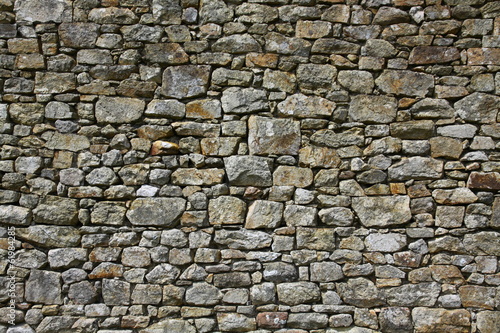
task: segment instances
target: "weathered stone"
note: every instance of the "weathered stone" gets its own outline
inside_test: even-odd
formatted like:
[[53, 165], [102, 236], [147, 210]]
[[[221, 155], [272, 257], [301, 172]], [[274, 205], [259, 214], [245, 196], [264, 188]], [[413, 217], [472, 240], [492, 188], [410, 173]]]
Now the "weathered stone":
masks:
[[485, 231], [474, 234], [468, 234], [464, 236], [463, 242], [466, 250], [470, 253], [474, 255], [498, 255], [500, 252], [500, 241], [498, 232], [489, 231]]
[[313, 175], [312, 170], [306, 168], [302, 168], [289, 166], [279, 166], [273, 174], [273, 184], [277, 186], [294, 186], [304, 188], [302, 187], [307, 187], [312, 184], [313, 180]]
[[97, 168], [92, 170], [85, 178], [88, 183], [92, 185], [109, 185], [107, 186], [114, 184], [118, 182], [118, 178], [112, 169], [107, 167], [100, 167], [102, 168]]
[[255, 318], [250, 318], [242, 314], [234, 313], [217, 313], [217, 320], [219, 327], [222, 331], [229, 332], [246, 332], [251, 331], [256, 329], [256, 323]]
[[62, 304], [61, 291], [61, 281], [60, 273], [38, 270], [32, 270], [26, 284], [25, 297], [26, 301], [45, 304]]
[[410, 22], [410, 18], [409, 14], [405, 11], [396, 8], [390, 7], [381, 7], [377, 12], [373, 20], [373, 24], [386, 25], [401, 23], [405, 23]]
[[277, 228], [281, 223], [283, 212], [283, 204], [277, 202], [261, 200], [256, 200], [249, 206], [248, 213], [246, 218], [245, 229], [271, 228]]
[[409, 157], [411, 158], [404, 159], [400, 162], [392, 166], [388, 170], [389, 180], [401, 181], [411, 179], [438, 179], [442, 176], [443, 166], [443, 162], [431, 158], [419, 157]]
[[308, 228], [299, 227], [297, 230], [297, 249], [307, 249], [323, 251], [333, 251], [335, 248], [335, 238], [334, 229], [328, 228]]
[[434, 88], [434, 80], [433, 76], [426, 74], [403, 70], [399, 71], [393, 70], [385, 70], [375, 81], [378, 87], [385, 93], [398, 95], [423, 97], [427, 95], [430, 89]]
[[[133, 225], [146, 226], [158, 226], [171, 227], [175, 226], [185, 209], [186, 200], [179, 198], [140, 198], [133, 201], [129, 209], [126, 214], [127, 217]], [[164, 207], [169, 207], [169, 209], [164, 209]]]
[[224, 170], [218, 169], [206, 169], [184, 168], [180, 168], [172, 173], [171, 177], [173, 185], [194, 185], [198, 186], [205, 185], [209, 185], [207, 186], [218, 184], [223, 182], [224, 174]]
[[478, 198], [470, 189], [462, 187], [457, 188], [449, 190], [439, 189], [433, 191], [432, 195], [436, 202], [440, 204], [451, 205], [467, 204], [472, 203], [478, 200]]
[[391, 288], [386, 291], [387, 299], [387, 303], [392, 306], [425, 306], [429, 307], [434, 306], [440, 293], [440, 284], [433, 282], [431, 283], [427, 283], [409, 284], [398, 287]]
[[249, 136], [248, 141], [250, 153], [257, 155], [282, 154], [297, 155], [300, 147], [300, 126], [299, 122], [289, 119], [278, 119], [256, 116], [251, 116], [248, 123], [249, 131]]
[[10, 105], [9, 109], [9, 115], [14, 122], [19, 124], [28, 125], [32, 126], [43, 121], [44, 117], [44, 109], [42, 104], [34, 103], [15, 103]]
[[101, 97], [96, 104], [96, 110], [95, 112], [97, 121], [101, 123], [109, 123], [113, 124], [128, 123], [138, 120], [144, 112], [145, 104], [142, 100], [122, 97]]
[[162, 94], [167, 97], [176, 98], [180, 99], [194, 97], [202, 95], [206, 92], [210, 73], [210, 66], [183, 65], [185, 66], [178, 66], [168, 67], [163, 74], [163, 79]]
[[496, 172], [485, 173], [481, 172], [472, 172], [469, 177], [467, 185], [468, 188], [480, 189], [485, 190], [496, 190], [500, 189], [500, 173]]
[[231, 185], [242, 186], [272, 186], [272, 160], [267, 158], [254, 156], [232, 156], [224, 159], [225, 166], [229, 182]]
[[335, 103], [323, 98], [315, 96], [310, 97], [302, 94], [296, 94], [289, 97], [284, 101], [278, 104], [278, 111], [281, 116], [289, 116], [301, 118], [311, 118], [330, 117], [336, 107]]
[[[409, 208], [410, 200], [408, 196], [395, 196], [393, 197], [362, 197], [352, 198], [352, 206], [360, 221], [365, 227], [384, 227], [392, 225], [405, 224], [410, 220], [411, 216], [410, 207]], [[390, 206], [390, 210], [386, 209]]]
[[461, 156], [463, 149], [462, 141], [457, 140], [452, 138], [444, 137], [434, 137], [429, 140], [431, 147], [431, 156], [434, 158], [444, 157], [445, 158], [457, 159]]
[[0, 222], [2, 223], [21, 226], [22, 225], [29, 225], [32, 219], [32, 215], [31, 210], [27, 208], [10, 205], [0, 205]]
[[67, 150], [75, 152], [88, 149], [90, 147], [90, 143], [89, 139], [85, 136], [74, 134], [64, 134], [57, 132], [53, 132], [51, 136], [47, 135], [46, 137], [47, 141], [44, 146], [49, 149], [60, 150]]
[[333, 262], [323, 262], [319, 263], [311, 263], [310, 268], [311, 275], [310, 278], [312, 282], [317, 282], [324, 283], [328, 282], [337, 281], [343, 279], [344, 277], [341, 266]]
[[212, 46], [212, 52], [224, 52], [236, 54], [243, 54], [251, 52], [260, 52], [262, 51], [261, 47], [257, 41], [249, 34], [245, 34], [241, 35], [236, 34], [229, 36], [223, 37], [217, 40]]
[[363, 278], [353, 278], [355, 279], [350, 279], [345, 283], [337, 283], [337, 291], [342, 299], [345, 303], [359, 307], [371, 307], [383, 305], [385, 304], [385, 298], [383, 294], [370, 280]]
[[97, 24], [89, 23], [63, 23], [59, 26], [58, 30], [61, 41], [63, 46], [75, 48], [91, 48], [95, 47], [96, 40], [98, 36], [99, 31], [99, 27]]
[[496, 117], [498, 109], [500, 106], [500, 98], [496, 96], [482, 93], [475, 92], [455, 103], [456, 114], [466, 121], [485, 123], [492, 123], [496, 122]]
[[87, 260], [87, 250], [79, 248], [66, 248], [62, 249], [53, 249], [49, 250], [48, 255], [48, 260], [51, 268], [57, 269], [60, 268], [65, 268], [74, 267], [78, 266]]
[[220, 290], [212, 285], [204, 282], [199, 282], [201, 283], [196, 283], [191, 287], [187, 289], [186, 294], [186, 302], [191, 305], [204, 306], [209, 306], [214, 305], [219, 303], [223, 296]]
[[244, 222], [246, 211], [246, 203], [240, 199], [235, 197], [227, 196], [220, 196], [219, 198], [213, 199], [209, 201], [208, 211], [209, 215], [209, 220], [210, 224], [218, 225], [225, 224], [241, 224]]
[[312, 145], [306, 147], [299, 150], [299, 165], [303, 167], [320, 168], [334, 168], [339, 166], [341, 162], [336, 150], [325, 147], [319, 147]]
[[444, 331], [452, 333], [464, 333], [468, 332], [471, 325], [471, 317], [470, 312], [464, 309], [449, 310], [433, 308], [417, 307], [412, 310], [412, 319], [413, 317], [415, 331], [420, 332], [435, 332]]
[[229, 248], [234, 249], [252, 250], [269, 247], [272, 241], [272, 237], [268, 234], [264, 232], [258, 231], [252, 231], [244, 229], [232, 231], [226, 230], [217, 230], [215, 234], [215, 243], [220, 244], [227, 245]]
[[353, 121], [358, 121], [372, 123], [389, 123], [395, 120], [396, 116], [397, 106], [396, 98], [384, 96], [358, 95], [352, 98], [349, 109], [349, 114]]
[[345, 207], [333, 207], [329, 208], [323, 209], [319, 211], [319, 216], [321, 220], [324, 224], [335, 226], [351, 226], [354, 220], [354, 215], [350, 209]]
[[372, 233], [366, 237], [365, 242], [366, 249], [369, 251], [380, 252], [395, 252], [399, 251], [407, 245], [407, 240], [405, 235], [398, 234], [392, 233], [385, 234], [377, 233]]
[[186, 118], [205, 119], [217, 119], [221, 117], [222, 110], [220, 101], [215, 99], [204, 99], [202, 100], [198, 100], [190, 102], [186, 104]]
[[154, 268], [146, 275], [146, 279], [149, 283], [162, 284], [166, 284], [173, 283], [178, 278], [180, 274], [180, 270], [176, 267], [169, 264], [160, 264]]
[[434, 136], [434, 122], [430, 120], [423, 120], [419, 121], [415, 121], [401, 122], [391, 123], [390, 126], [391, 135], [398, 138], [410, 140], [428, 139]]
[[500, 314], [496, 311], [482, 311], [477, 314], [477, 328], [483, 333], [494, 333], [494, 332], [497, 326], [498, 328], [500, 324]]
[[291, 37], [287, 37], [281, 34], [274, 32], [269, 32], [265, 37], [265, 48], [266, 52], [298, 56], [308, 56], [311, 50], [311, 44], [310, 42], [300, 38]]
[[426, 98], [416, 103], [411, 107], [410, 111], [416, 119], [435, 118], [451, 118], [454, 114], [454, 110], [446, 100]]
[[72, 16], [72, 5], [71, 1], [65, 0], [42, 0], [40, 1], [32, 0], [26, 1], [16, 1], [14, 11], [15, 9], [17, 20], [21, 21], [46, 23], [47, 22], [53, 22], [57, 23], [66, 22], [70, 20]]
[[371, 73], [367, 71], [353, 70], [347, 70], [338, 72], [338, 80], [341, 85], [351, 92], [365, 94], [369, 94], [372, 92], [375, 85], [373, 77]]
[[338, 54], [343, 55], [354, 54], [358, 54], [361, 47], [357, 44], [338, 39], [332, 38], [320, 38], [315, 41], [313, 45], [311, 50], [313, 53], [328, 54]]
[[36, 226], [31, 226], [27, 228], [16, 228], [16, 234], [19, 238], [39, 246], [48, 248], [67, 247], [74, 247], [79, 245], [81, 237], [80, 231], [76, 228], [63, 226], [43, 226], [40, 225]]
[[168, 65], [179, 65], [183, 64], [188, 63], [189, 57], [183, 49], [178, 43], [155, 43], [153, 44], [146, 44], [144, 50], [144, 59], [150, 63], [156, 63]]
[[485, 65], [496, 65], [500, 64], [500, 51], [496, 48], [469, 48], [467, 51], [467, 56], [468, 62], [466, 63], [470, 66]]
[[[300, 64], [297, 69], [297, 76], [299, 88], [304, 92], [308, 92], [312, 91], [317, 92], [326, 92], [332, 90], [332, 85], [337, 75], [337, 71], [335, 67], [330, 65], [310, 64]], [[296, 96], [301, 98], [295, 103], [300, 102], [305, 99], [305, 102], [307, 102], [307, 98], [303, 98], [306, 96], [298, 95]]]
[[220, 24], [232, 21], [234, 13], [232, 8], [228, 7], [224, 1], [220, 0], [209, 0], [202, 3], [199, 15], [200, 15], [200, 23], [202, 24], [211, 23], [215, 23]]
[[445, 63], [454, 61], [460, 59], [460, 53], [458, 49], [453, 47], [431, 46], [418, 46], [414, 48], [410, 54], [409, 63], [412, 64], [417, 64], [419, 65], [428, 64]]
[[147, 106], [145, 111], [145, 115], [150, 116], [164, 117], [174, 119], [181, 119], [185, 116], [186, 112], [186, 106], [182, 103], [181, 103], [176, 100], [159, 100], [153, 99]]
[[126, 305], [130, 304], [130, 295], [131, 289], [129, 283], [124, 281], [107, 279], [102, 279], [102, 295], [105, 305]]
[[33, 212], [34, 216], [34, 221], [36, 222], [59, 225], [75, 225], [78, 221], [77, 217], [78, 213], [78, 204], [77, 200], [52, 196], [47, 196], [41, 200], [40, 203]]
[[309, 282], [294, 282], [290, 283], [282, 283], [277, 285], [277, 289], [278, 297], [279, 301], [285, 304], [290, 305], [296, 305], [306, 303], [312, 303], [320, 300], [320, 292], [319, 288], [315, 283]]
[[105, 8], [95, 8], [90, 11], [89, 16], [89, 20], [99, 24], [132, 24], [137, 23], [138, 19], [134, 13], [130, 9], [113, 7], [109, 7]]
[[296, 37], [301, 38], [315, 39], [325, 37], [329, 35], [331, 31], [332, 27], [331, 23], [322, 21], [307, 21], [299, 20], [296, 25], [296, 34], [295, 32]]
[[125, 214], [127, 209], [119, 202], [107, 201], [97, 203], [91, 213], [91, 223], [97, 224], [116, 225], [123, 225], [125, 218]]
[[317, 329], [318, 329], [327, 327], [328, 323], [328, 314], [312, 313], [291, 313], [288, 319], [287, 326], [293, 328]]
[[139, 331], [141, 333], [155, 333], [159, 332], [180, 333], [196, 333], [197, 331], [194, 325], [186, 320], [182, 319], [167, 319], [156, 323], [146, 328]]
[[476, 132], [477, 132], [477, 129], [474, 125], [470, 124], [464, 124], [462, 125], [452, 125], [440, 127], [438, 127], [437, 132], [439, 135], [457, 138], [463, 139], [464, 138], [473, 138]]
[[222, 108], [225, 113], [231, 113], [240, 114], [253, 113], [257, 111], [261, 111], [266, 110], [269, 108], [265, 91], [252, 88], [245, 88], [231, 87], [224, 91], [221, 100], [222, 104]]

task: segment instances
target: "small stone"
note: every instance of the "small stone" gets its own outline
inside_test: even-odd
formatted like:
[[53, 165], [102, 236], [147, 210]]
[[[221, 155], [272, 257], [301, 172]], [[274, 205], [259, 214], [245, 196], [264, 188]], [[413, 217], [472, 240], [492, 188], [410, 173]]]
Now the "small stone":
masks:
[[171, 177], [173, 185], [189, 185], [202, 186], [204, 185], [209, 186], [222, 183], [224, 176], [224, 170], [218, 169], [202, 169], [180, 168], [172, 173]]
[[176, 98], [180, 99], [194, 97], [202, 95], [206, 92], [210, 73], [210, 66], [183, 65], [185, 66], [178, 66], [168, 67], [163, 74], [163, 79], [162, 94], [167, 97]]
[[372, 123], [389, 123], [395, 120], [396, 116], [397, 106], [396, 98], [384, 96], [358, 95], [353, 97], [349, 109], [349, 114], [353, 121], [367, 122]]
[[250, 205], [246, 219], [245, 227], [246, 229], [269, 228], [277, 228], [281, 223], [283, 212], [283, 204], [277, 202], [260, 200], [256, 200]]
[[287, 37], [281, 34], [274, 32], [269, 32], [265, 37], [266, 44], [265, 45], [265, 49], [267, 52], [274, 53], [289, 55], [302, 56], [308, 56], [311, 50], [311, 44], [310, 42], [300, 38], [291, 37]]
[[300, 123], [291, 119], [279, 119], [256, 116], [251, 116], [249, 120], [249, 149], [251, 154], [260, 155], [276, 154], [285, 155], [297, 155], [300, 147]]
[[99, 27], [97, 24], [89, 23], [79, 23], [62, 23], [59, 27], [59, 36], [61, 40], [63, 46], [67, 47], [76, 48], [91, 48], [95, 47], [96, 40], [98, 36], [99, 31]]
[[89, 16], [89, 20], [99, 24], [132, 24], [137, 23], [138, 19], [135, 15], [130, 9], [113, 7], [109, 7], [105, 8], [95, 8], [90, 11]]
[[[403, 224], [409, 221], [411, 217], [410, 207], [409, 206], [410, 200], [408, 196], [395, 196], [393, 197], [364, 197], [352, 198], [352, 206], [359, 218], [362, 224], [367, 227], [379, 226], [382, 227], [393, 225]], [[391, 210], [388, 210], [387, 207], [391, 207]]]
[[14, 10], [16, 11], [16, 18], [21, 21], [46, 23], [51, 22], [59, 23], [70, 20], [68, 19], [72, 17], [72, 5], [70, 1], [66, 0], [43, 0], [39, 1], [33, 0], [18, 2], [20, 1], [16, 1]]
[[75, 225], [78, 221], [78, 202], [77, 200], [53, 196], [47, 196], [41, 199], [37, 207], [33, 212], [34, 216], [34, 221], [36, 222], [59, 225]]
[[340, 71], [338, 74], [338, 80], [341, 85], [351, 92], [356, 93], [365, 94], [369, 94], [372, 92], [375, 85], [373, 77], [371, 73], [367, 71], [351, 70], [347, 70], [345, 71]]
[[423, 97], [427, 95], [429, 90], [434, 87], [434, 80], [433, 76], [426, 74], [403, 70], [399, 71], [393, 70], [385, 70], [375, 81], [378, 87], [384, 92], [389, 94], [409, 96], [414, 96]]
[[257, 231], [242, 229], [239, 230], [230, 231], [226, 230], [217, 230], [215, 234], [215, 243], [220, 244], [226, 245], [230, 248], [233, 249], [252, 250], [269, 247], [272, 241], [272, 237], [268, 234], [261, 231]]
[[122, 97], [101, 97], [96, 104], [96, 118], [98, 122], [115, 124], [128, 123], [138, 120], [144, 112], [145, 104], [142, 100]]
[[278, 113], [282, 116], [289, 116], [301, 118], [311, 118], [330, 117], [336, 107], [335, 103], [323, 98], [315, 96], [308, 96], [301, 94], [295, 94], [290, 96], [284, 101], [278, 104]]
[[242, 314], [234, 313], [217, 313], [217, 320], [219, 327], [222, 331], [237, 332], [244, 332], [251, 331], [256, 329], [256, 323], [255, 318], [250, 318]]
[[272, 185], [272, 176], [271, 172], [272, 168], [272, 160], [267, 158], [254, 156], [232, 156], [224, 159], [225, 166], [228, 178], [231, 185], [242, 186], [268, 186]]
[[312, 303], [320, 300], [320, 292], [319, 288], [315, 283], [309, 282], [294, 282], [290, 283], [282, 283], [277, 285], [277, 289], [278, 297], [279, 301], [285, 304], [290, 305], [295, 305], [307, 303]]
[[221, 100], [223, 109], [225, 113], [243, 114], [266, 110], [269, 108], [265, 91], [252, 88], [245, 88], [231, 87], [223, 92]]
[[244, 222], [246, 211], [246, 203], [240, 199], [235, 197], [227, 196], [221, 196], [215, 199], [211, 199], [208, 206], [209, 220], [210, 224], [218, 225], [225, 224], [241, 224]]
[[409, 63], [412, 64], [424, 65], [440, 63], [445, 63], [454, 61], [460, 59], [460, 53], [458, 49], [453, 47], [429, 46], [418, 46], [413, 48], [410, 54]]
[[289, 166], [279, 166], [275, 171], [273, 175], [273, 184], [277, 186], [294, 186], [304, 188], [302, 187], [307, 187], [312, 184], [313, 180], [313, 174], [311, 170], [306, 168], [302, 168]]
[[40, 270], [32, 270], [26, 284], [25, 297], [26, 301], [45, 304], [62, 304], [61, 291], [61, 281], [60, 273]]
[[34, 125], [42, 122], [44, 118], [44, 112], [43, 105], [36, 103], [15, 103], [10, 105], [9, 110], [9, 114], [12, 120], [16, 123], [20, 124], [33, 126]]
[[391, 288], [387, 290], [387, 303], [392, 306], [425, 306], [429, 307], [434, 306], [440, 293], [440, 284], [433, 282], [431, 283], [426, 283], [408, 284], [397, 287]]
[[213, 305], [218, 304], [221, 299], [223, 295], [219, 289], [211, 285], [204, 282], [199, 282], [201, 283], [196, 283], [191, 287], [187, 289], [186, 294], [186, 302], [191, 305], [204, 306], [209, 306]]
[[224, 52], [238, 54], [243, 54], [251, 52], [260, 52], [262, 51], [261, 47], [257, 41], [249, 34], [245, 34], [241, 35], [236, 34], [229, 36], [223, 37], [217, 40], [212, 46], [212, 52]]

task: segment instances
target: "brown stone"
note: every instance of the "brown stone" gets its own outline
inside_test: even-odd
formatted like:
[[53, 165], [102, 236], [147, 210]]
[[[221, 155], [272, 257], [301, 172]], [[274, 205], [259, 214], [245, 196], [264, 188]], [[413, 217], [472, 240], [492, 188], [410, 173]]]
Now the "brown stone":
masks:
[[274, 185], [279, 186], [287, 186], [306, 187], [312, 184], [313, 180], [313, 173], [311, 169], [306, 168], [302, 168], [290, 166], [279, 166], [276, 170], [273, 175], [273, 181]]
[[276, 329], [283, 328], [286, 324], [288, 317], [288, 312], [263, 312], [258, 314], [256, 318], [257, 322], [257, 326], [260, 328], [269, 329]]
[[462, 284], [466, 281], [457, 266], [450, 265], [432, 265], [430, 266], [432, 278], [437, 282], [441, 283], [454, 284]]
[[462, 142], [456, 139], [451, 138], [447, 137], [434, 137], [429, 140], [431, 147], [431, 156], [434, 158], [444, 157], [445, 158], [458, 159], [462, 153], [463, 149]]
[[431, 308], [417, 307], [412, 310], [412, 317], [414, 321], [414, 332], [417, 333], [466, 333], [470, 332], [471, 320], [471, 316], [469, 312], [464, 309], [450, 310]]
[[467, 50], [468, 62], [468, 66], [483, 65], [496, 65], [500, 64], [500, 48], [471, 48]]
[[489, 310], [493, 310], [495, 306], [495, 288], [491, 287], [476, 286], [470, 285], [459, 287], [459, 292], [462, 303], [462, 306], [466, 307], [481, 308]]
[[278, 64], [278, 62], [279, 57], [277, 54], [265, 53], [264, 54], [260, 53], [250, 53], [246, 55], [246, 66], [249, 67], [253, 67], [276, 68]]
[[176, 154], [179, 152], [179, 148], [178, 144], [166, 141], [154, 141], [152, 145], [150, 154], [153, 155], [169, 155]]
[[309, 167], [314, 168], [318, 167], [325, 168], [336, 168], [341, 164], [341, 160], [334, 149], [328, 148], [326, 147], [308, 146], [299, 150], [299, 165], [305, 167]]
[[472, 172], [469, 177], [467, 185], [469, 188], [487, 190], [500, 190], [500, 173], [496, 172], [490, 172], [486, 173], [482, 172]]
[[429, 64], [444, 63], [449, 62], [460, 59], [460, 53], [458, 49], [454, 47], [428, 46], [416, 46], [412, 51], [410, 55], [409, 62], [411, 64]]

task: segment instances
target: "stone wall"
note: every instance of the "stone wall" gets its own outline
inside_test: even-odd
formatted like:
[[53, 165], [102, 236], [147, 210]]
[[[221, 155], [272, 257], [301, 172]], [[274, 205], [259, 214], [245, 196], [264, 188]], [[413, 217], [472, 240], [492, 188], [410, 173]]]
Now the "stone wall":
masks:
[[115, 0], [0, 0], [0, 224], [0, 333], [205, 333], [212, 332], [365, 333], [374, 332], [497, 333], [500, 329], [500, 113], [500, 1], [469, 0]]

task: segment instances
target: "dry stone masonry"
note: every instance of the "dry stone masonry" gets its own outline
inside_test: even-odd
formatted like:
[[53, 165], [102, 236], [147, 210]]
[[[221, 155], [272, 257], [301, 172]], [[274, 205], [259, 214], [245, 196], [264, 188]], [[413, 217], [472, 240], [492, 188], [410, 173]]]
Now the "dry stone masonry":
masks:
[[289, 333], [500, 333], [500, 1], [480, 0], [0, 0], [0, 333], [214, 333], [218, 332]]

